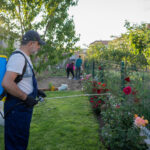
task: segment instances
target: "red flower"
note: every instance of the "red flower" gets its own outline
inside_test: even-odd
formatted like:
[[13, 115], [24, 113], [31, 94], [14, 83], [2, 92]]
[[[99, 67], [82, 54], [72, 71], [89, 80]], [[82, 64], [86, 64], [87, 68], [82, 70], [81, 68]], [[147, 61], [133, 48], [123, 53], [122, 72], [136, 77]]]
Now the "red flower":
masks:
[[128, 77], [127, 76], [124, 80], [128, 82], [130, 82], [130, 78]]
[[98, 82], [99, 85], [101, 85], [101, 82]]
[[94, 97], [90, 98], [92, 100], [95, 98], [92, 98]]
[[97, 89], [97, 93], [100, 94], [101, 93], [101, 89]]
[[103, 87], [107, 87], [106, 86], [105, 82], [104, 84], [102, 84]]
[[93, 108], [97, 108], [98, 106], [98, 104], [97, 104], [93, 106]]
[[98, 103], [101, 103], [103, 101], [99, 100]]
[[95, 96], [96, 99], [99, 97]]
[[102, 69], [100, 65], [98, 68], [100, 71]]
[[108, 92], [109, 90], [110, 89], [105, 89], [105, 92]]
[[95, 107], [98, 107], [98, 104], [96, 104]]
[[131, 92], [132, 91], [130, 86], [128, 86], [124, 88], [123, 91], [126, 95], [129, 95]]
[[92, 100], [89, 102], [93, 103], [95, 101]]

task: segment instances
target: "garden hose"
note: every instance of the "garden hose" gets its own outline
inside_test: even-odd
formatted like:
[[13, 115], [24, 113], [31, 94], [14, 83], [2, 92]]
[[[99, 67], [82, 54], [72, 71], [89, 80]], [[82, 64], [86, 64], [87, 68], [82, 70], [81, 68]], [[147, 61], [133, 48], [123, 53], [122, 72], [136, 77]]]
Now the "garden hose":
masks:
[[52, 99], [57, 99], [70, 98], [75, 97], [88, 96], [98, 96], [102, 95], [100, 96], [105, 95], [110, 95], [110, 93], [105, 93], [101, 94], [88, 94], [74, 95], [66, 96], [58, 97], [44, 98], [45, 99], [49, 99], [47, 100]]

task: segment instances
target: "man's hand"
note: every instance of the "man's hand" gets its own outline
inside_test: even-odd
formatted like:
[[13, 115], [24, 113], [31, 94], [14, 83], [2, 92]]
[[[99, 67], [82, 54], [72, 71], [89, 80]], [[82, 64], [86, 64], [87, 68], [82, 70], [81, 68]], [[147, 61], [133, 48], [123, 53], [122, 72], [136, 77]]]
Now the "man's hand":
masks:
[[38, 90], [37, 96], [39, 97], [40, 95], [42, 97], [46, 97], [46, 95], [42, 90]]
[[38, 103], [37, 99], [36, 101], [32, 96], [26, 96], [28, 97], [24, 100], [24, 104], [25, 103], [27, 107], [32, 107]]

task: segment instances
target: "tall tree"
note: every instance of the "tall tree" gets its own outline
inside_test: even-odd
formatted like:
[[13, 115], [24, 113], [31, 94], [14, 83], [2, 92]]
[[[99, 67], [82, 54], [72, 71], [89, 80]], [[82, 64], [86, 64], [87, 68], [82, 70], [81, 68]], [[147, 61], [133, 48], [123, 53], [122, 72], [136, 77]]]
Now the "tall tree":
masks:
[[37, 70], [41, 71], [43, 69], [48, 65], [57, 63], [61, 59], [65, 58], [76, 50], [75, 43], [79, 40], [79, 36], [75, 32], [75, 28], [73, 20], [73, 17], [69, 17], [68, 11], [71, 6], [77, 5], [78, 0], [0, 0], [0, 27], [5, 30], [0, 31], [0, 38], [8, 42], [8, 47], [13, 47], [13, 42], [20, 39], [24, 33], [28, 30], [32, 29], [36, 30], [40, 32], [47, 43], [38, 54], [39, 59], [36, 65]]
[[131, 24], [127, 21], [126, 20], [125, 26], [127, 30], [127, 34], [129, 38], [129, 49], [131, 54], [135, 55], [134, 59], [132, 60], [133, 62], [144, 66], [145, 65], [146, 65], [150, 64], [149, 58], [150, 50], [150, 31], [147, 27], [147, 25], [143, 23], [139, 25], [137, 24], [129, 25]]

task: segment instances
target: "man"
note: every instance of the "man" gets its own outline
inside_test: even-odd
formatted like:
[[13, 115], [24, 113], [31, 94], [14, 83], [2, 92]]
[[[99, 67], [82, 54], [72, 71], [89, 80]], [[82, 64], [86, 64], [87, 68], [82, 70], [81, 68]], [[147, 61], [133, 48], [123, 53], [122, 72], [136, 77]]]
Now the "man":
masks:
[[79, 57], [76, 61], [76, 79], [80, 79], [80, 74], [82, 62], [81, 56], [79, 54]]
[[[30, 59], [30, 55], [36, 52], [40, 49], [40, 45], [44, 45], [45, 43], [46, 42], [42, 41], [39, 35], [36, 31], [32, 30], [31, 30], [27, 32], [26, 32], [24, 36], [22, 38], [20, 49], [15, 50], [18, 52], [19, 50], [19, 53], [15, 53], [11, 55], [8, 61], [6, 71], [2, 84], [3, 87], [7, 93], [7, 97], [6, 101], [4, 105], [5, 121], [5, 128], [4, 132], [5, 136], [5, 150], [26, 150], [27, 148], [28, 143], [29, 135], [30, 124], [32, 116], [33, 106], [37, 104], [37, 101], [35, 100], [36, 96], [41, 96], [45, 97], [46, 95], [41, 91], [37, 89], [37, 83], [35, 77], [34, 71], [33, 70], [33, 66]], [[23, 76], [21, 76], [23, 72], [24, 72]], [[18, 77], [22, 78], [18, 80]]]

